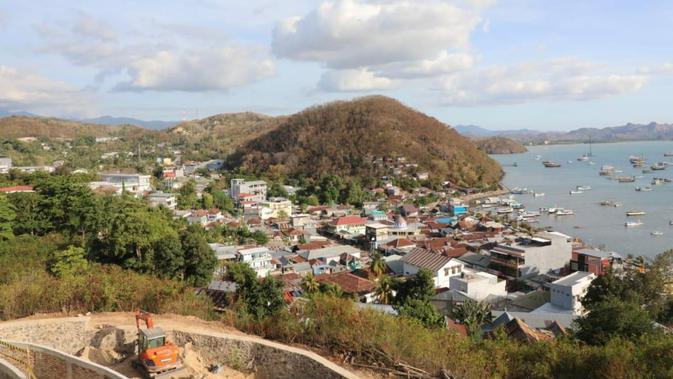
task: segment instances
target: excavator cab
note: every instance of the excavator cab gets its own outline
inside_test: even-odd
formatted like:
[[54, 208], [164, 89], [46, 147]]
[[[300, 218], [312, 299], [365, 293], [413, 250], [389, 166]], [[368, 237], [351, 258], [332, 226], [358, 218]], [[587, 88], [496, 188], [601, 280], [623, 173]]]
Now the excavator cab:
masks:
[[[136, 320], [138, 332], [137, 348], [138, 358], [134, 363], [134, 366], [142, 371], [149, 378], [169, 378], [174, 376], [180, 372], [183, 367], [182, 363], [178, 355], [178, 349], [176, 345], [167, 341], [166, 334], [161, 328], [155, 327], [151, 315], [143, 310], [136, 312]], [[146, 325], [145, 329], [140, 329], [140, 321], [144, 321]]]

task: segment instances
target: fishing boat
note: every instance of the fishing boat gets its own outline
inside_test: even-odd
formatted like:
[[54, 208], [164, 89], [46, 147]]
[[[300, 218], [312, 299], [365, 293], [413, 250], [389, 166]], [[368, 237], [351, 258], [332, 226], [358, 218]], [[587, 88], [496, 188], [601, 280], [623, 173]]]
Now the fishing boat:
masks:
[[570, 209], [558, 209], [555, 214], [558, 216], [574, 215], [574, 211]]
[[625, 222], [625, 227], [637, 227], [643, 225], [643, 223], [639, 220], [637, 221]]
[[660, 185], [665, 184], [665, 180], [662, 178], [658, 178], [656, 177], [652, 179], [651, 184], [652, 185]]
[[583, 191], [575, 190], [570, 190], [569, 193], [571, 195], [576, 195], [585, 193]]
[[561, 164], [551, 161], [542, 161], [543, 165], [547, 168], [557, 168], [561, 167]]
[[589, 155], [585, 153], [586, 154], [584, 154], [577, 158], [577, 161], [588, 161], [589, 159]]
[[578, 185], [577, 187], [576, 185], [576, 190], [579, 191], [588, 191], [592, 189], [592, 187], [590, 186], [582, 185]]
[[516, 187], [511, 190], [512, 195], [513, 194], [517, 194], [520, 195], [529, 193], [530, 191], [526, 188], [522, 188]]
[[673, 152], [666, 152], [665, 154], [664, 152], [664, 157], [673, 157]]
[[635, 182], [635, 176], [619, 176], [618, 178], [617, 176], [617, 181], [620, 183], [630, 183]]
[[653, 236], [663, 236], [663, 232], [659, 231], [652, 231], [650, 234]]
[[646, 212], [645, 211], [637, 210], [630, 210], [626, 212], [626, 216], [632, 217], [635, 216], [641, 216], [646, 214]]
[[543, 193], [534, 193], [534, 195], [533, 193], [534, 197], [542, 197], [546, 195]]
[[665, 170], [667, 166], [666, 164], [662, 162], [659, 162], [655, 164], [651, 166], [650, 165], [651, 170]]
[[617, 207], [621, 207], [622, 205], [622, 203], [609, 200], [604, 200], [599, 203], [602, 206]]
[[600, 170], [599, 173], [599, 175], [603, 176], [607, 176], [612, 174], [615, 170], [616, 169], [612, 166], [608, 165], [603, 165]]
[[653, 188], [648, 186], [644, 186], [646, 187], [637, 187], [634, 189], [638, 192], [649, 192], [653, 190]]
[[509, 207], [505, 207], [507, 208], [500, 208], [495, 211], [499, 214], [508, 214], [513, 212], [513, 208]]
[[644, 164], [646, 161], [644, 157], [640, 156], [633, 156], [633, 155], [629, 157], [629, 162], [632, 164]]

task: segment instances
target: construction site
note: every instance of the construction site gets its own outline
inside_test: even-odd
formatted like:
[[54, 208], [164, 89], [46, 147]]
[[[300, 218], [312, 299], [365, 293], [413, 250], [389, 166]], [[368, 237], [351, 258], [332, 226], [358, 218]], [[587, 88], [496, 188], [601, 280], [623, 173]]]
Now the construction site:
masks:
[[192, 317], [169, 315], [154, 316], [143, 312], [132, 313], [108, 313], [70, 317], [63, 317], [44, 315], [0, 323], [0, 379], [62, 378], [67, 379], [91, 378], [110, 379], [135, 378], [177, 379], [182, 378], [214, 379], [225, 378], [239, 379], [256, 378], [353, 378], [362, 377], [310, 351], [254, 337], [215, 322], [208, 322]]

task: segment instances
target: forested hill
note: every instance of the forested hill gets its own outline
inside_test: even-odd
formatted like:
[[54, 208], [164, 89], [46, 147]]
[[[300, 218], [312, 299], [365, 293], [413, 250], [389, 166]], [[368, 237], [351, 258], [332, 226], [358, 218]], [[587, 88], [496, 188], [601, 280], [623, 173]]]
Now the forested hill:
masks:
[[49, 118], [34, 116], [11, 116], [0, 118], [0, 138], [4, 138], [8, 139], [29, 137], [42, 138], [60, 138], [71, 139], [84, 136], [102, 137], [116, 135], [120, 133], [135, 133], [144, 130], [138, 127], [129, 125], [121, 126], [100, 125], [55, 118]]
[[523, 153], [527, 151], [526, 147], [519, 142], [509, 138], [503, 137], [487, 137], [485, 138], [477, 138], [473, 140], [477, 147], [484, 152], [488, 154], [514, 154]]
[[474, 187], [484, 187], [498, 183], [502, 175], [500, 166], [477, 148], [473, 143], [439, 121], [404, 105], [396, 100], [381, 96], [372, 96], [349, 101], [340, 101], [309, 108], [288, 118], [277, 128], [251, 141], [237, 151], [229, 160], [232, 166], [259, 173], [297, 177], [317, 178], [327, 174], [361, 178], [372, 177], [387, 173], [385, 166], [373, 163], [376, 158], [403, 158], [409, 163], [417, 163], [419, 171], [428, 171], [431, 178], [448, 180], [458, 185]]

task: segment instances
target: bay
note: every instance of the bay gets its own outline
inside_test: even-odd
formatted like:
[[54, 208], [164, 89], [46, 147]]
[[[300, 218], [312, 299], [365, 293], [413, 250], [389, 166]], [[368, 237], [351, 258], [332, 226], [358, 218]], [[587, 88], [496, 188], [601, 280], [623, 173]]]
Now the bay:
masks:
[[[593, 155], [589, 161], [577, 161], [578, 157], [588, 152], [589, 144], [550, 145], [530, 146], [527, 153], [511, 155], [492, 155], [501, 164], [506, 172], [502, 183], [510, 188], [519, 187], [546, 194], [542, 198], [531, 195], [513, 195], [529, 210], [553, 207], [570, 208], [576, 213], [572, 216], [541, 215], [538, 227], [550, 226], [563, 233], [580, 238], [587, 244], [617, 252], [625, 256], [629, 254], [651, 257], [673, 247], [673, 227], [668, 224], [673, 218], [673, 183], [654, 186], [650, 184], [653, 177], [673, 178], [673, 167], [643, 175], [642, 170], [657, 162], [673, 162], [673, 158], [663, 156], [665, 152], [673, 152], [673, 141], [649, 141], [596, 144], [591, 145]], [[615, 175], [636, 176], [635, 183], [621, 183], [598, 174], [602, 165], [610, 165], [623, 172]], [[644, 168], [633, 168], [629, 161], [631, 155], [643, 156], [648, 161]], [[575, 190], [577, 186], [591, 186], [592, 190], [572, 196], [569, 190]], [[628, 217], [624, 214], [628, 210], [642, 210], [648, 214], [640, 217]], [[603, 200], [622, 202], [623, 207], [606, 207], [599, 204]], [[562, 164], [561, 168], [545, 168], [542, 163], [545, 159]], [[624, 222], [639, 220], [643, 222], [643, 226], [626, 228]], [[638, 192], [634, 189], [638, 187], [652, 186], [653, 192]], [[662, 232], [663, 236], [651, 236], [652, 231]]]

